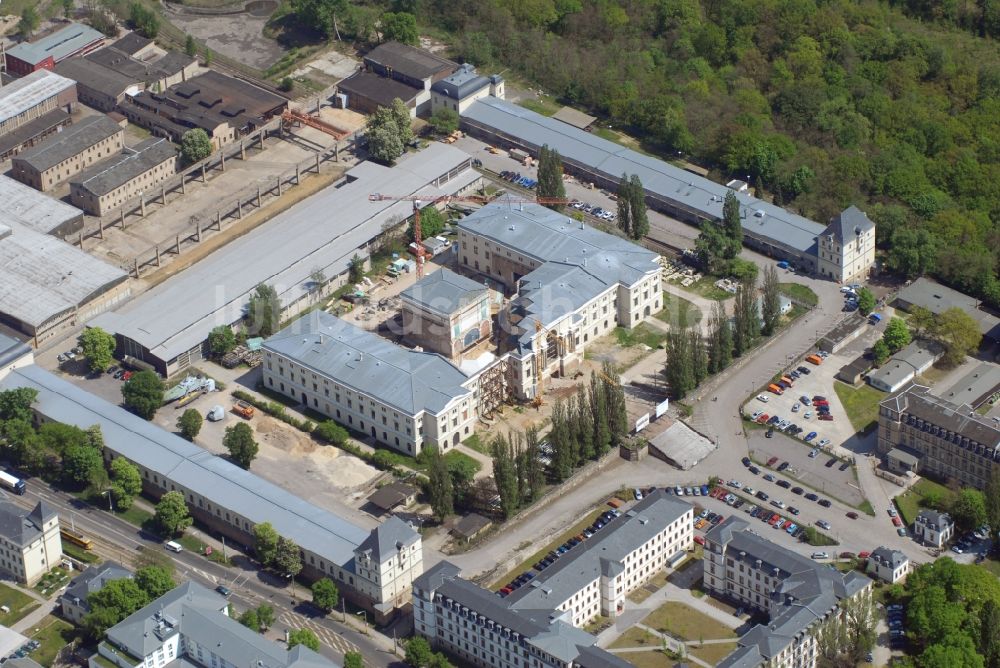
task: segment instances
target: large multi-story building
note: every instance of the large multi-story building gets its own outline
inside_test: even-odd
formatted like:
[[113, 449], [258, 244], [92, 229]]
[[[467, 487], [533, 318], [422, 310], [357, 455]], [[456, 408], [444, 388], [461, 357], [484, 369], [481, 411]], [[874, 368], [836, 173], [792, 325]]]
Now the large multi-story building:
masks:
[[177, 152], [168, 140], [160, 138], [150, 138], [124, 150], [115, 157], [110, 158], [87, 169], [71, 182], [71, 198], [74, 204], [92, 215], [102, 216], [122, 206], [134, 198], [143, 194], [175, 174], [177, 163]]
[[581, 362], [588, 343], [620, 326], [630, 328], [662, 309], [659, 255], [633, 243], [598, 230], [545, 207], [532, 204], [514, 205], [502, 200], [488, 205], [459, 221], [459, 260], [466, 269], [479, 272], [503, 284], [512, 295], [507, 311], [501, 314], [501, 352], [510, 352], [515, 392], [524, 400], [536, 397], [539, 379], [571, 373]]
[[59, 520], [56, 510], [41, 500], [30, 512], [8, 501], [0, 501], [0, 569], [14, 577], [18, 582], [32, 586], [52, 569], [60, 565], [62, 554]]
[[703, 583], [706, 591], [768, 615], [768, 624], [755, 626], [739, 639], [737, 648], [717, 666], [728, 668], [815, 668], [818, 654], [816, 635], [821, 624], [833, 615], [839, 614], [839, 602], [846, 598], [869, 595], [873, 583], [870, 579], [854, 571], [844, 574], [770, 542], [750, 530], [747, 521], [733, 515], [705, 535]]
[[225, 597], [194, 582], [187, 582], [175, 588], [107, 630], [106, 639], [98, 644], [98, 651], [89, 661], [90, 668], [106, 668], [109, 664], [118, 668], [162, 668], [166, 666], [187, 666], [207, 668], [338, 668], [336, 664], [312, 650], [300, 645], [290, 649], [248, 628], [229, 617], [229, 602]]
[[969, 405], [958, 405], [933, 395], [926, 386], [911, 385], [881, 402], [879, 408], [877, 452], [884, 457], [887, 468], [896, 473], [917, 473], [926, 472], [942, 479], [954, 480], [962, 486], [984, 489], [993, 475], [1000, 471], [1000, 427], [991, 419], [978, 414]]
[[415, 456], [429, 443], [447, 450], [472, 434], [478, 418], [473, 379], [437, 353], [421, 352], [400, 347], [379, 336], [317, 309], [296, 321], [264, 342], [263, 381], [267, 388], [300, 401], [311, 409], [402, 452]]
[[427, 638], [431, 644], [472, 665], [488, 668], [629, 668], [630, 664], [597, 646], [594, 636], [572, 625], [568, 612], [550, 608], [514, 609], [507, 599], [498, 598], [495, 594], [459, 577], [460, 568], [443, 560], [414, 582], [413, 593], [414, 627], [416, 633]]
[[488, 287], [454, 272], [447, 268], [443, 268], [424, 278], [400, 293], [403, 334], [406, 341], [450, 358], [457, 358], [465, 351], [491, 335], [492, 326]]
[[70, 126], [42, 143], [22, 152], [12, 160], [11, 176], [21, 182], [43, 192], [49, 190], [97, 162], [120, 153], [124, 146], [124, 128], [104, 114], [85, 118]]
[[[124, 457], [139, 469], [145, 493], [155, 499], [172, 490], [182, 493], [193, 518], [213, 532], [241, 545], [253, 545], [253, 527], [268, 521], [279, 534], [299, 545], [303, 565], [302, 576], [314, 580], [325, 576], [335, 581], [345, 599], [371, 612], [379, 622], [389, 620], [399, 608], [409, 604], [411, 582], [423, 569], [421, 535], [410, 525], [394, 516], [373, 528], [365, 528], [317, 506], [193, 444], [91, 394], [33, 364], [8, 370], [0, 383], [0, 390], [31, 388], [38, 392], [33, 408], [40, 420], [63, 422], [82, 428], [99, 427], [104, 440], [104, 459]], [[49, 515], [43, 511], [45, 527], [49, 527]], [[57, 547], [59, 536], [57, 521], [54, 532]]]

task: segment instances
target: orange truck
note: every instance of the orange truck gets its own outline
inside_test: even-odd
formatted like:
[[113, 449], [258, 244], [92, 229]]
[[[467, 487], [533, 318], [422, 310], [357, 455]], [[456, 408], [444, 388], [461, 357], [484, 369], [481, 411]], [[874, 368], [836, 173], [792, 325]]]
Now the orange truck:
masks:
[[817, 366], [822, 364], [822, 358], [817, 355], [813, 354], [806, 357], [805, 360]]
[[768, 385], [767, 390], [777, 395], [783, 395], [783, 389], [777, 385], [772, 383]]
[[238, 415], [246, 419], [250, 419], [254, 416], [255, 408], [251, 405], [243, 401], [238, 401], [232, 410]]

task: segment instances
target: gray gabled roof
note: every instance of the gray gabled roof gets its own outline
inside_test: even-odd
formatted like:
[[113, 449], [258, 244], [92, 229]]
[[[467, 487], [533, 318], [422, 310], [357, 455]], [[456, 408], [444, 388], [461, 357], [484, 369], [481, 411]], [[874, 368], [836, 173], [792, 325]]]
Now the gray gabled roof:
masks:
[[288, 358], [341, 384], [374, 397], [405, 414], [415, 416], [425, 411], [437, 415], [457, 399], [472, 396], [472, 391], [464, 386], [471, 378], [441, 355], [402, 348], [372, 332], [362, 329], [318, 309], [301, 318], [265, 341], [263, 348]]
[[490, 79], [477, 73], [474, 67], [469, 64], [463, 64], [452, 74], [438, 81], [432, 85], [432, 91], [446, 96], [453, 100], [459, 101], [478, 91], [490, 85]]
[[907, 556], [899, 550], [895, 550], [881, 546], [872, 551], [869, 558], [874, 561], [883, 565], [889, 566], [893, 570], [902, 566], [909, 561]]
[[69, 24], [44, 37], [33, 42], [22, 42], [6, 50], [6, 54], [29, 64], [36, 65], [50, 56], [56, 63], [89, 45], [103, 40], [105, 35], [89, 26], [77, 23]]
[[370, 552], [374, 561], [381, 563], [391, 556], [411, 546], [419, 540], [419, 535], [413, 527], [396, 516], [392, 516], [373, 530], [357, 549], [357, 553]]
[[[19, 115], [70, 88], [75, 88], [76, 82], [46, 69], [42, 69], [31, 73], [0, 88], [0, 122], [6, 121]], [[8, 50], [6, 54], [10, 54], [13, 50]]]
[[945, 527], [953, 524], [953, 520], [947, 512], [941, 512], [930, 509], [921, 509], [916, 518], [916, 523], [925, 524], [932, 528], [939, 530]]
[[874, 229], [875, 225], [867, 216], [867, 215], [855, 206], [851, 205], [833, 218], [830, 224], [823, 233], [824, 236], [832, 236], [834, 240], [841, 244], [852, 241], [857, 236]]
[[[565, 162], [573, 162], [599, 172], [616, 181], [625, 173], [639, 175], [646, 192], [667, 201], [673, 201], [707, 219], [721, 219], [724, 199], [731, 190], [724, 185], [696, 175], [666, 162], [634, 151], [564, 123], [494, 97], [484, 97], [471, 105], [462, 115], [462, 122], [490, 128], [512, 137], [535, 150], [546, 144], [560, 153]], [[740, 204], [744, 231], [800, 253], [812, 252], [818, 236], [825, 230], [825, 226], [742, 192], [736, 192]]]
[[42, 527], [45, 520], [55, 513], [51, 506], [40, 500], [30, 512], [8, 501], [0, 501], [0, 535], [16, 546], [23, 547], [38, 539], [42, 534]]
[[393, 41], [389, 41], [377, 46], [364, 56], [365, 62], [394, 71], [406, 76], [422, 80], [433, 76], [443, 71], [452, 71], [457, 67], [456, 63], [443, 58], [423, 49]]
[[36, 145], [20, 153], [13, 159], [15, 170], [21, 161], [41, 173], [75, 156], [110, 137], [124, 132], [123, 128], [104, 114], [100, 114], [82, 119]]
[[0, 201], [3, 205], [0, 215], [0, 225], [19, 226], [41, 234], [51, 234], [65, 225], [83, 217], [83, 212], [74, 207], [7, 176], [0, 175]]
[[45, 417], [85, 429], [95, 425], [100, 426], [107, 449], [163, 476], [182, 490], [189, 490], [246, 519], [254, 525], [269, 521], [278, 532], [304, 549], [339, 565], [352, 567], [355, 549], [369, 536], [369, 532], [344, 518], [333, 514], [169, 432], [101, 399], [37, 366], [32, 365], [13, 370], [0, 384], [1, 389], [28, 387], [38, 390], [39, 394], [33, 408]]
[[132, 180], [162, 164], [177, 158], [177, 153], [172, 144], [164, 138], [149, 138], [132, 147], [125, 148], [120, 155], [101, 162], [86, 170], [71, 180], [71, 186], [78, 186], [99, 197], [111, 192]]
[[102, 564], [89, 567], [77, 576], [73, 578], [60, 597], [88, 610], [87, 598], [90, 594], [101, 590], [107, 582], [119, 579], [133, 578], [133, 572], [118, 564], [111, 562], [106, 562]]
[[598, 579], [606, 568], [613, 573], [616, 569], [607, 562], [622, 562], [626, 556], [648, 541], [670, 524], [693, 510], [691, 505], [658, 489], [650, 494], [624, 514], [608, 523], [600, 532], [576, 546], [532, 580], [530, 584], [516, 590], [506, 598], [511, 608], [548, 608], [560, 605], [578, 591], [582, 585]]
[[487, 295], [488, 290], [485, 284], [474, 281], [445, 267], [426, 276], [400, 293], [402, 300], [443, 316], [449, 316]]

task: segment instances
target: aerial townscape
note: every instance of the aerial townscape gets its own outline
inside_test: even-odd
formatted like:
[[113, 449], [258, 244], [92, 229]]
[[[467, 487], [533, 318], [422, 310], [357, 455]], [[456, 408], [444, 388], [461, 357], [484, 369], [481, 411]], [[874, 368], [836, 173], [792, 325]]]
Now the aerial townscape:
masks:
[[19, 668], [613, 668], [1000, 668], [1000, 3], [858, 0], [3, 0], [0, 24], [0, 663]]

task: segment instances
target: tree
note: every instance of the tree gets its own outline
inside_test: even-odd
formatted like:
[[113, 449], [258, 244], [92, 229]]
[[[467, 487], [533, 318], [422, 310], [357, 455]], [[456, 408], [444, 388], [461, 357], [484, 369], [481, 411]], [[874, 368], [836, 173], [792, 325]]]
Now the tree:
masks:
[[294, 88], [295, 83], [291, 76], [286, 76], [281, 79], [279, 85], [279, 89], [284, 92], [291, 92]]
[[95, 640], [102, 638], [106, 630], [140, 609], [150, 602], [148, 595], [143, 591], [135, 580], [128, 578], [107, 581], [101, 589], [88, 595], [86, 600], [91, 611], [83, 618], [83, 626], [88, 635]]
[[959, 307], [952, 307], [939, 314], [931, 333], [932, 337], [943, 345], [945, 349], [943, 360], [946, 364], [954, 366], [960, 363], [964, 358], [977, 350], [982, 340], [982, 334], [978, 324], [971, 316]]
[[110, 463], [111, 485], [111, 493], [116, 506], [121, 512], [131, 507], [134, 498], [142, 492], [142, 481], [140, 473], [136, 466], [123, 457], [115, 457]]
[[287, 647], [291, 649], [298, 645], [302, 645], [314, 651], [320, 651], [320, 642], [316, 635], [309, 629], [302, 628], [289, 631]]
[[[443, 232], [446, 224], [446, 220], [443, 214], [433, 205], [429, 205], [420, 210], [421, 236], [422, 240], [439, 235]], [[415, 241], [415, 222], [416, 214], [411, 218], [406, 233], [406, 238], [410, 241]]]
[[633, 238], [632, 233], [633, 226], [632, 199], [630, 196], [631, 185], [627, 174], [623, 174], [619, 183], [616, 195], [617, 197], [617, 223], [620, 230], [629, 238]]
[[364, 668], [363, 656], [358, 651], [349, 651], [344, 654], [343, 661], [343, 668]]
[[733, 351], [736, 356], [740, 356], [754, 345], [760, 333], [760, 319], [757, 308], [756, 286], [753, 280], [741, 282], [737, 289], [735, 305], [733, 340]]
[[260, 563], [265, 567], [270, 567], [277, 555], [278, 544], [280, 537], [272, 525], [268, 521], [255, 526], [253, 530], [254, 542], [254, 551]]
[[876, 367], [881, 367], [891, 356], [891, 352], [884, 339], [878, 339], [872, 347], [871, 351], [873, 362]]
[[443, 521], [454, 513], [454, 493], [451, 475], [448, 470], [447, 462], [436, 446], [426, 446], [425, 451], [430, 459], [428, 490], [431, 506], [435, 516], [439, 521]]
[[987, 600], [983, 605], [980, 621], [980, 637], [978, 645], [979, 653], [983, 656], [986, 666], [995, 667], [1000, 665], [1000, 602], [993, 600]]
[[130, 22], [135, 30], [145, 37], [151, 39], [155, 39], [158, 34], [160, 25], [158, 17], [154, 10], [148, 9], [138, 2], [133, 2], [130, 7]]
[[988, 521], [995, 535], [1000, 529], [1000, 473], [994, 472], [987, 484], [984, 493], [985, 502]]
[[332, 420], [326, 420], [316, 425], [313, 431], [314, 436], [326, 442], [337, 446], [341, 446], [347, 442], [349, 438], [349, 432]]
[[891, 353], [895, 353], [910, 343], [911, 339], [910, 333], [905, 321], [900, 318], [893, 317], [887, 325], [882, 338]]
[[190, 165], [198, 162], [208, 157], [213, 152], [213, 146], [209, 137], [205, 131], [199, 128], [195, 128], [184, 132], [181, 138], [181, 156], [185, 163]]
[[445, 458], [446, 467], [451, 483], [453, 499], [458, 502], [463, 503], [469, 493], [476, 474], [480, 470], [479, 462], [469, 457], [459, 456]]
[[301, 549], [294, 542], [283, 537], [279, 537], [276, 554], [274, 560], [274, 567], [276, 571], [286, 577], [290, 578], [296, 576], [302, 569]]
[[453, 664], [450, 663], [445, 655], [441, 652], [437, 652], [432, 655], [430, 661], [426, 664], [428, 668], [454, 668]]
[[211, 65], [213, 58], [213, 52], [206, 46], [204, 50], [203, 60], [205, 68]]
[[34, 417], [31, 406], [37, 398], [38, 394], [37, 390], [30, 388], [17, 388], [0, 392], [0, 421], [14, 421], [18, 420], [28, 422]]
[[763, 278], [761, 302], [762, 323], [762, 335], [771, 336], [776, 330], [781, 314], [779, 277], [774, 266], [770, 264], [765, 269]]
[[177, 490], [165, 493], [155, 508], [154, 522], [165, 536], [173, 536], [181, 533], [193, 523], [188, 511], [183, 494]]
[[988, 519], [985, 496], [980, 490], [970, 488], [966, 488], [961, 490], [952, 502], [949, 511], [956, 524], [957, 529], [962, 532], [973, 530], [986, 523]]
[[257, 609], [257, 614], [260, 625], [263, 630], [267, 630], [274, 624], [275, 618], [275, 613], [273, 607], [267, 604], [262, 604]]
[[189, 441], [193, 441], [197, 436], [203, 424], [203, 419], [201, 413], [195, 409], [186, 409], [177, 420], [177, 426], [182, 436]]
[[85, 445], [73, 445], [66, 449], [62, 456], [62, 472], [64, 481], [79, 490], [89, 484], [95, 476], [104, 471], [102, 454], [99, 449]]
[[339, 602], [339, 591], [335, 583], [328, 578], [323, 577], [313, 583], [311, 588], [313, 604], [327, 613], [335, 609]]
[[281, 301], [275, 289], [268, 284], [262, 283], [256, 287], [254, 292], [250, 297], [246, 313], [247, 331], [251, 334], [262, 337], [268, 337], [275, 333], [280, 325], [280, 316], [282, 309]]
[[419, 33], [417, 28], [416, 19], [412, 13], [404, 12], [387, 12], [382, 15], [381, 25], [383, 38], [384, 41], [397, 41], [404, 44], [415, 45], [419, 44]]
[[222, 443], [229, 453], [234, 463], [245, 469], [249, 469], [250, 465], [258, 453], [259, 447], [253, 436], [253, 429], [245, 422], [240, 422], [234, 426], [226, 428]]
[[348, 274], [349, 282], [353, 284], [360, 282], [364, 275], [364, 260], [356, 252], [349, 260]]
[[458, 129], [460, 120], [458, 115], [455, 111], [443, 106], [437, 109], [430, 117], [429, 123], [433, 130], [440, 136], [446, 136], [451, 134]]
[[645, 237], [649, 232], [649, 225], [648, 214], [645, 199], [645, 191], [639, 176], [633, 173], [629, 180], [628, 196], [630, 200], [630, 212], [631, 218], [630, 237], [635, 240], [639, 240]]
[[62, 0], [62, 6], [64, 18], [70, 19], [75, 9], [74, 0]]
[[116, 345], [115, 336], [98, 327], [86, 327], [78, 338], [78, 343], [87, 359], [91, 371], [97, 373], [103, 372], [111, 365]]
[[393, 163], [404, 151], [406, 146], [412, 139], [412, 121], [408, 107], [398, 98], [394, 98], [391, 107], [381, 107], [373, 114], [369, 116], [366, 125], [366, 131], [369, 152], [372, 157], [387, 164]]
[[[507, 439], [502, 435], [497, 435], [491, 445], [491, 451], [493, 463], [493, 474], [500, 499], [500, 509], [505, 519], [513, 517], [519, 508], [522, 500], [520, 494], [513, 449]], [[558, 427], [562, 430], [562, 422], [557, 423], [558, 418], [556, 411], [562, 408], [558, 403], [553, 412], [553, 431]], [[556, 454], [554, 460], [559, 458], [559, 447], [555, 438], [550, 434]]]
[[691, 338], [687, 328], [675, 328], [668, 333], [666, 343], [666, 365], [665, 373], [671, 394], [675, 400], [683, 399], [696, 385], [694, 369], [694, 355], [690, 347]]
[[742, 248], [743, 234], [740, 215], [739, 202], [734, 192], [730, 190], [725, 197], [723, 205], [723, 211], [722, 228], [726, 241], [722, 251], [722, 258], [727, 259], [732, 259], [738, 256]]
[[221, 325], [212, 329], [209, 334], [207, 340], [209, 348], [212, 354], [217, 357], [221, 357], [230, 352], [237, 346], [237, 340], [235, 334], [230, 326], [225, 325]]
[[22, 9], [19, 22], [17, 28], [19, 34], [26, 39], [30, 37], [37, 29], [40, 23], [40, 18], [38, 13], [34, 6], [29, 5]]
[[874, 309], [876, 305], [876, 300], [874, 294], [866, 287], [862, 287], [858, 292], [858, 310], [861, 315], [868, 316]]
[[432, 658], [432, 650], [427, 640], [421, 636], [415, 636], [408, 641], [406, 645], [404, 660], [412, 666], [419, 668], [426, 667]]
[[913, 228], [908, 226], [896, 230], [892, 233], [891, 242], [888, 246], [886, 261], [888, 268], [900, 274], [906, 278], [915, 278], [934, 271], [938, 253], [938, 242], [927, 230], [920, 228]]
[[245, 611], [239, 618], [239, 623], [256, 633], [260, 632], [261, 627], [256, 609], [250, 608]]
[[[539, 198], [553, 198], [564, 199], [566, 195], [563, 179], [563, 161], [557, 150], [551, 148], [546, 144], [541, 147], [538, 156], [537, 178], [538, 182], [537, 193]], [[558, 211], [562, 210], [562, 205], [556, 204], [547, 204], [548, 207]]]
[[177, 586], [170, 572], [163, 568], [158, 566], [147, 566], [137, 570], [134, 577], [137, 584], [141, 590], [143, 590], [151, 601], [156, 599], [170, 591]]
[[197, 45], [193, 36], [188, 33], [185, 38], [185, 52], [187, 56], [194, 58], [197, 54], [198, 50]]
[[165, 390], [162, 380], [154, 371], [142, 370], [137, 372], [126, 382], [122, 385], [123, 405], [128, 409], [147, 420], [151, 420], [159, 407], [163, 405], [163, 398]]
[[926, 308], [914, 305], [910, 307], [909, 316], [909, 324], [913, 331], [916, 337], [920, 338], [930, 333], [934, 328], [936, 321], [936, 317], [934, 313]]

